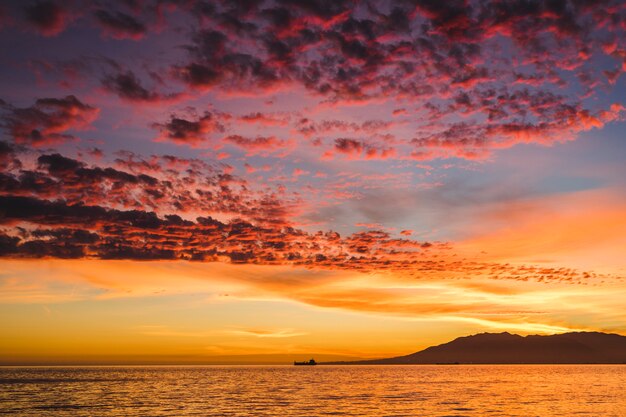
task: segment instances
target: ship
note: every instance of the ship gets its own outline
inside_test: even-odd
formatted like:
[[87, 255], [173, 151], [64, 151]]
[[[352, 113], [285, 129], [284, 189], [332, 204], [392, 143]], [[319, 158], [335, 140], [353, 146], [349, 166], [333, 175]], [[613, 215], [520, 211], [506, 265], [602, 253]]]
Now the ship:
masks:
[[313, 359], [308, 360], [310, 361], [301, 361], [303, 362], [294, 361], [294, 365], [297, 366], [312, 366], [317, 364], [317, 362]]

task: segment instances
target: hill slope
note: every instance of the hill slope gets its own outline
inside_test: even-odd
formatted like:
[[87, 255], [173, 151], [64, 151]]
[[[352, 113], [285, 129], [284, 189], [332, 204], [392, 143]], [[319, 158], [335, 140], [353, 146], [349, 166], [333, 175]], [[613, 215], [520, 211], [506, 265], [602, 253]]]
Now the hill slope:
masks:
[[486, 364], [547, 363], [553, 364], [566, 363], [626, 363], [626, 337], [620, 335], [595, 332], [577, 332], [545, 336], [537, 335], [521, 336], [505, 332], [503, 333], [483, 333], [459, 338], [447, 343], [431, 347], [409, 355], [383, 359], [351, 362], [340, 362], [344, 364], [422, 364], [445, 363], [482, 363]]

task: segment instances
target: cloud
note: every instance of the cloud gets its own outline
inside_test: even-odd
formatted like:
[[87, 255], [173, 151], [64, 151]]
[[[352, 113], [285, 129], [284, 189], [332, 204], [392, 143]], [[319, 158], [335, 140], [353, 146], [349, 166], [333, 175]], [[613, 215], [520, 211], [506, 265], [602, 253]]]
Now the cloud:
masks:
[[511, 94], [503, 94], [496, 96], [495, 92], [486, 92], [475, 98], [466, 94], [456, 97], [455, 104], [445, 109], [431, 108], [431, 117], [435, 119], [457, 114], [465, 108], [472, 112], [486, 114], [488, 118], [482, 122], [456, 122], [442, 125], [442, 130], [412, 139], [410, 143], [416, 148], [415, 155], [426, 155], [425, 159], [456, 157], [468, 159], [481, 159], [490, 155], [492, 151], [510, 147], [523, 143], [533, 143], [546, 145], [575, 139], [579, 133], [596, 128], [601, 128], [606, 124], [624, 118], [625, 113], [622, 104], [616, 103], [593, 113], [577, 104], [569, 102], [565, 97], [548, 92], [534, 92], [524, 89]]
[[264, 126], [286, 126], [288, 123], [288, 119], [284, 116], [263, 113], [259, 112], [252, 113], [246, 114], [238, 118], [240, 121], [253, 124], [258, 124]]
[[305, 136], [322, 135], [335, 132], [346, 133], [363, 133], [372, 134], [382, 130], [386, 130], [390, 128], [394, 125], [394, 122], [381, 120], [368, 120], [361, 123], [343, 121], [339, 120], [324, 120], [317, 122], [307, 118], [302, 118], [297, 123], [297, 131]]
[[[222, 97], [295, 91], [330, 108], [394, 103], [391, 118], [351, 121], [298, 116], [247, 109], [238, 121], [261, 128], [287, 127], [322, 144], [341, 139], [361, 141], [361, 152], [344, 141], [325, 152], [326, 160], [340, 154], [355, 159], [431, 160], [440, 158], [485, 159], [498, 150], [526, 142], [547, 145], [573, 139], [586, 130], [603, 127], [610, 120], [601, 116], [611, 110], [600, 97], [603, 88], [614, 89], [624, 60], [620, 19], [623, 9], [617, 0], [601, 0], [595, 8], [574, 0], [558, 2], [497, 1], [469, 2], [460, 0], [441, 4], [431, 1], [363, 5], [350, 2], [329, 3], [318, 1], [310, 3], [257, 1], [242, 6], [227, 2], [147, 3], [121, 6], [117, 9], [91, 8], [86, 15], [76, 5], [42, 1], [27, 5], [53, 33], [68, 20], [57, 16], [92, 16], [108, 37], [142, 40], [147, 34], [146, 23], [156, 19], [161, 29], [177, 27], [165, 10], [175, 11], [190, 27], [179, 58], [163, 61], [151, 75], [158, 83], [156, 90], [134, 72], [119, 65], [99, 76], [103, 88], [130, 103], [164, 103], [211, 92]], [[284, 141], [288, 138], [276, 132], [254, 132], [239, 126], [227, 135], [233, 144], [254, 148], [262, 144], [255, 137]], [[182, 81], [185, 93], [161, 92], [179, 88]], [[499, 53], [508, 48], [511, 53]]]
[[98, 118], [99, 109], [84, 103], [74, 96], [70, 95], [63, 98], [44, 98], [38, 99], [33, 106], [25, 108], [19, 108], [3, 103], [2, 108], [3, 112], [0, 119], [0, 125], [16, 143], [42, 146], [74, 140], [75, 136], [67, 132], [71, 130], [83, 130], [89, 127], [92, 122]]
[[144, 24], [133, 17], [127, 14], [117, 11], [109, 11], [100, 9], [94, 12], [94, 15], [97, 21], [102, 27], [105, 35], [115, 39], [130, 39], [139, 40], [146, 34], [146, 28]]
[[[578, 268], [532, 259], [521, 263], [486, 255], [480, 250], [494, 246], [500, 255], [507, 253], [500, 239], [475, 240], [464, 243], [458, 248], [450, 243], [409, 239], [410, 231], [404, 229], [397, 238], [392, 230], [370, 230], [344, 235], [330, 230], [310, 232], [296, 228], [290, 221], [289, 201], [277, 200], [273, 193], [253, 193], [245, 187], [231, 188], [239, 180], [202, 161], [170, 157], [139, 159], [132, 153], [121, 153], [117, 163], [127, 170], [96, 166], [58, 154], [43, 154], [37, 157], [35, 170], [23, 170], [21, 166], [34, 166], [27, 158], [33, 154], [8, 145], [1, 148], [12, 159], [24, 160], [0, 174], [0, 256], [7, 259], [28, 258], [214, 262], [241, 265], [293, 266], [299, 270], [389, 273], [403, 280], [452, 280], [470, 277], [482, 280], [514, 282], [586, 283], [615, 278], [609, 274], [587, 268], [582, 263]], [[257, 284], [266, 291], [291, 294], [290, 299], [322, 307], [339, 307], [353, 310], [399, 314], [461, 314], [479, 317], [491, 306], [428, 303], [407, 309], [402, 300], [409, 293], [403, 288], [401, 297], [395, 290], [353, 286], [346, 288], [335, 286], [309, 291], [309, 284], [293, 282], [293, 269], [287, 281], [273, 280]], [[518, 239], [533, 240], [539, 230], [535, 227], [524, 234], [514, 234], [507, 241]], [[586, 223], [590, 225], [580, 236], [603, 235], [588, 232], [605, 227], [597, 222]], [[208, 213], [235, 213], [229, 220], [219, 220]], [[571, 224], [558, 222], [558, 235], [571, 228]], [[180, 217], [184, 213], [195, 213], [195, 219]], [[616, 209], [607, 222], [618, 218]], [[617, 230], [611, 237], [622, 236]]]
[[[334, 141], [334, 150], [338, 153], [345, 155], [352, 159], [386, 159], [394, 156], [396, 151], [392, 148], [388, 147], [381, 147], [367, 143], [361, 140], [349, 138], [339, 138]], [[332, 154], [326, 154], [327, 157]]]
[[203, 30], [193, 34], [193, 44], [187, 47], [194, 60], [185, 65], [174, 67], [174, 73], [190, 86], [205, 88], [223, 84], [227, 85], [234, 89], [244, 89], [252, 84], [257, 88], [270, 87], [280, 81], [281, 77], [277, 72], [255, 55], [238, 51], [231, 51], [228, 36], [221, 32], [214, 30]]
[[434, 245], [389, 238], [387, 233], [374, 231], [355, 234], [343, 239], [334, 232], [311, 235], [297, 229], [261, 227], [240, 220], [224, 223], [208, 217], [198, 217], [195, 222], [184, 220], [175, 215], [158, 216], [154, 213], [141, 210], [120, 210], [79, 203], [71, 204], [58, 200], [51, 201], [31, 197], [6, 195], [0, 197], [3, 209], [0, 224], [8, 226], [27, 223], [38, 227], [34, 229], [22, 229], [17, 235], [3, 234], [4, 256], [154, 260], [180, 259], [212, 261], [227, 260], [232, 263], [289, 264], [345, 269], [393, 268], [405, 269], [412, 257], [420, 257], [420, 251]]
[[239, 135], [229, 135], [222, 140], [225, 142], [230, 143], [247, 151], [248, 155], [261, 154], [265, 154], [281, 150], [288, 150], [290, 142], [278, 138], [274, 136], [259, 136], [252, 138]]
[[[579, 1], [547, 2], [399, 2], [395, 4], [285, 1], [136, 3], [124, 9], [92, 9], [83, 14], [112, 38], [143, 40], [143, 44], [117, 43], [119, 47], [151, 48], [146, 27], [156, 15], [160, 26], [174, 32], [183, 21], [190, 29], [176, 34], [177, 54], [141, 63], [153, 80], [105, 57], [84, 71], [107, 91], [121, 97], [124, 110], [171, 102], [181, 97], [203, 110], [176, 114], [169, 108], [143, 123], [159, 131], [156, 139], [197, 148], [205, 145], [220, 160], [231, 158], [230, 165], [169, 156], [142, 156], [121, 152], [117, 161], [92, 163], [83, 157], [33, 150], [28, 158], [14, 144], [41, 146], [75, 139], [73, 130], [89, 128], [99, 110], [73, 97], [39, 99], [32, 107], [18, 108], [3, 103], [2, 127], [14, 143], [0, 149], [2, 199], [10, 209], [2, 217], [7, 229], [2, 243], [13, 256], [79, 257], [145, 259], [187, 259], [239, 263], [284, 264], [323, 269], [392, 270], [424, 277], [444, 271], [454, 277], [476, 271], [497, 278], [560, 276], [576, 281], [582, 273], [555, 269], [550, 273], [474, 260], [454, 260], [447, 243], [410, 240], [408, 230], [385, 228], [384, 219], [395, 220], [407, 207], [383, 214], [367, 190], [377, 189], [381, 195], [393, 188], [436, 187], [444, 176], [416, 184], [418, 177], [341, 178], [324, 189], [323, 175], [304, 174], [365, 160], [378, 160], [367, 167], [405, 170], [414, 166], [413, 160], [444, 158], [479, 160], [490, 157], [498, 150], [527, 143], [550, 146], [624, 118], [623, 103], [608, 104], [599, 85], [615, 92], [606, 75], [624, 62], [622, 25], [609, 15], [622, 12], [618, 2], [600, 0], [601, 7], [590, 7]], [[339, 199], [359, 199], [365, 223], [380, 223], [382, 229], [349, 235], [296, 229], [293, 218], [303, 210], [305, 189], [331, 198], [319, 204], [331, 213]], [[266, 163], [282, 170], [278, 180], [297, 182], [292, 188], [251, 182], [232, 173], [248, 171]], [[48, 26], [50, 35], [64, 29], [67, 15], [82, 18], [75, 4], [41, 2], [29, 4], [66, 10]], [[237, 94], [251, 96], [254, 106], [238, 108]], [[228, 108], [229, 114], [208, 106], [209, 102]], [[186, 89], [185, 94], [167, 94], [173, 87]], [[278, 165], [259, 161], [255, 157], [274, 158]], [[288, 94], [265, 97], [289, 86]], [[322, 161], [310, 156], [310, 149], [323, 154]], [[258, 103], [273, 101], [271, 111]], [[80, 241], [83, 231], [93, 241]], [[177, 148], [180, 156], [193, 150]]]
[[[36, 170], [21, 170], [18, 165], [3, 174], [0, 182], [1, 224], [9, 228], [3, 234], [3, 256], [120, 259], [179, 259], [213, 261], [226, 260], [232, 263], [289, 264], [313, 267], [364, 270], [383, 268], [405, 269], [413, 262], [425, 256], [439, 245], [391, 238], [388, 233], [372, 231], [342, 238], [333, 232], [311, 234], [294, 228], [288, 222], [289, 202], [277, 200], [274, 194], [252, 192], [244, 185], [238, 189], [232, 186], [239, 180], [199, 161], [168, 157], [147, 161], [138, 159], [132, 154], [124, 154], [117, 162], [128, 171], [108, 167], [90, 166], [85, 162], [58, 154], [43, 154], [36, 158]], [[225, 223], [203, 213], [234, 213], [237, 217]], [[170, 213], [184, 211], [203, 214], [191, 221]], [[5, 153], [21, 159], [30, 157], [9, 147]], [[149, 211], [147, 207], [158, 208], [160, 213]]]
[[159, 141], [170, 141], [178, 144], [192, 146], [201, 146], [212, 134], [223, 133], [225, 129], [224, 121], [230, 118], [228, 115], [217, 113], [207, 112], [201, 116], [197, 116], [189, 120], [172, 114], [168, 122], [164, 123], [154, 123], [152, 127], [157, 128], [161, 131], [161, 135], [156, 139]]
[[[179, 194], [173, 184], [144, 174], [135, 175], [109, 168], [89, 168], [85, 163], [55, 154], [39, 156], [38, 161], [40, 170], [23, 172], [18, 176], [5, 174], [0, 184], [0, 225], [5, 227], [0, 233], [1, 256], [12, 258], [115, 259], [146, 260], [179, 260], [213, 262], [228, 262], [234, 264], [291, 265], [307, 268], [369, 272], [393, 271], [403, 275], [421, 278], [479, 276], [495, 279], [583, 282], [587, 279], [601, 278], [602, 274], [561, 267], [504, 264], [469, 258], [459, 259], [446, 243], [395, 238], [388, 232], [375, 229], [344, 236], [332, 231], [310, 233], [295, 228], [285, 221], [286, 213], [283, 206], [267, 195], [262, 199], [251, 199], [244, 193], [236, 195], [223, 186], [214, 189], [196, 190], [197, 197], [190, 196], [184, 191]], [[185, 198], [185, 209], [196, 211], [235, 211], [240, 215], [248, 215], [254, 223], [238, 219], [226, 222], [204, 215], [190, 221], [162, 210], [167, 204], [174, 206]], [[147, 195], [157, 199], [162, 215], [141, 208], [121, 209], [110, 206], [132, 207], [133, 198], [142, 202], [136, 207], [145, 207]], [[64, 188], [58, 188], [59, 179], [63, 182]]]
[[[226, 304], [274, 303], [319, 315], [319, 309], [350, 311], [410, 325], [422, 319], [432, 328], [512, 328], [547, 331], [604, 326], [623, 329], [623, 305], [624, 202], [590, 192], [571, 199], [568, 190], [615, 184], [609, 195], [620, 196], [619, 131], [625, 116], [622, 74], [626, 68], [626, 9], [620, 0], [401, 1], [255, 0], [81, 2], [28, 0], [2, 3], [0, 15], [8, 57], [0, 122], [0, 261], [3, 267], [0, 297], [7, 302], [54, 302], [132, 297], [163, 297], [161, 302], [199, 295], [219, 310]], [[231, 337], [249, 345], [302, 343], [298, 328], [244, 325], [210, 337]], [[192, 336], [194, 329], [152, 329], [152, 336]], [[553, 206], [543, 197], [529, 203], [527, 196], [552, 194]]]
[[132, 71], [120, 72], [114, 75], [107, 75], [102, 80], [102, 85], [104, 89], [117, 95], [122, 99], [130, 102], [143, 103], [153, 103], [170, 102], [180, 98], [180, 94], [162, 94], [155, 91], [151, 91], [142, 86], [141, 82]]
[[24, 11], [27, 22], [35, 28], [44, 36], [55, 36], [64, 31], [67, 25], [69, 18], [68, 12], [55, 1], [44, 0], [32, 3], [24, 8]]
[[293, 329], [271, 329], [249, 328], [244, 329], [236, 329], [227, 331], [227, 333], [232, 335], [239, 336], [261, 338], [288, 338], [302, 336], [306, 335], [309, 333], [296, 331]]
[[[391, 8], [370, 4], [366, 9], [347, 2], [334, 7], [315, 2], [304, 6], [295, 2], [281, 2], [268, 8], [264, 1], [247, 8], [245, 13], [236, 15], [234, 7], [215, 3], [203, 16], [216, 24], [212, 28], [194, 32], [187, 47], [188, 61], [173, 66], [173, 73], [192, 88], [218, 90], [224, 93], [275, 91], [287, 85], [303, 88], [333, 106], [374, 103], [389, 100], [407, 100], [407, 104], [420, 104], [411, 125], [417, 132], [416, 141], [401, 139], [422, 149], [399, 147], [389, 150], [383, 138], [372, 137], [357, 146], [345, 147], [351, 143], [343, 140], [334, 151], [327, 151], [327, 159], [338, 151], [354, 158], [387, 158], [428, 160], [438, 158], [485, 159], [495, 150], [521, 143], [538, 143], [544, 145], [571, 139], [591, 127], [604, 125], [596, 116], [607, 110], [570, 92], [558, 95], [567, 82], [573, 92], [576, 86], [586, 89], [605, 81], [608, 68], [582, 69], [585, 62], [594, 58], [589, 51], [602, 50], [599, 33], [608, 21], [608, 12], [592, 9], [579, 2], [567, 1], [558, 3], [524, 2], [506, 3], [491, 1], [474, 4], [459, 0], [442, 4], [427, 1], [414, 4], [406, 1]], [[332, 120], [319, 122], [303, 118], [295, 124], [302, 135], [326, 137], [336, 131], [351, 141], [350, 134], [369, 135], [396, 127], [392, 122], [383, 120], [360, 123]], [[242, 121], [279, 124], [257, 112], [254, 117], [243, 117]], [[510, 45], [514, 53], [490, 56]], [[411, 115], [405, 106], [392, 113]], [[602, 2], [608, 9], [616, 3], [608, 0]], [[420, 113], [425, 110], [431, 113], [425, 118]], [[563, 72], [574, 72], [574, 79]]]
[[[145, 159], [129, 152], [120, 152], [115, 166], [91, 166], [86, 162], [56, 154], [33, 155], [28, 152], [18, 152], [15, 147], [8, 146], [6, 153], [11, 169], [0, 173], [0, 195], [27, 197], [38, 197], [44, 199], [60, 199], [70, 205], [82, 204], [97, 207], [103, 206], [124, 210], [158, 210], [163, 216], [175, 212], [185, 216], [189, 213], [218, 215], [226, 219], [232, 218], [245, 219], [260, 224], [283, 225], [299, 202], [298, 196], [267, 187], [256, 189], [243, 179], [226, 172], [224, 166], [205, 162], [197, 159], [187, 159], [167, 155]], [[23, 165], [36, 168], [20, 170]]]
[[[622, 329], [619, 318], [622, 284], [618, 283], [605, 287], [597, 286], [582, 287], [558, 283], [499, 281], [485, 279], [437, 280], [418, 281], [382, 273], [365, 275], [346, 271], [312, 271], [283, 266], [230, 265], [222, 263], [195, 263], [179, 261], [143, 262], [88, 260], [48, 260], [44, 271], [30, 260], [3, 260], [8, 274], [19, 279], [0, 281], [2, 300], [14, 303], [42, 303], [84, 300], [104, 302], [110, 299], [134, 297], [161, 297], [164, 303], [169, 295], [177, 298], [182, 294], [229, 294], [210, 301], [222, 303], [245, 301], [296, 302], [315, 307], [408, 318], [407, 326], [414, 326], [416, 320], [443, 327], [461, 323], [471, 323], [483, 328], [505, 329], [512, 327], [524, 332], [550, 332], [571, 329]], [[275, 340], [306, 332], [290, 327], [251, 326], [244, 324], [213, 332], [217, 337], [232, 336], [260, 340]], [[155, 335], [188, 336], [209, 336], [206, 331], [195, 332], [184, 327], [175, 332], [160, 325], [143, 325], [133, 329]]]
[[7, 171], [18, 169], [22, 167], [21, 161], [18, 159], [17, 154], [18, 153], [15, 145], [2, 141], [0, 141], [0, 170], [9, 172]]

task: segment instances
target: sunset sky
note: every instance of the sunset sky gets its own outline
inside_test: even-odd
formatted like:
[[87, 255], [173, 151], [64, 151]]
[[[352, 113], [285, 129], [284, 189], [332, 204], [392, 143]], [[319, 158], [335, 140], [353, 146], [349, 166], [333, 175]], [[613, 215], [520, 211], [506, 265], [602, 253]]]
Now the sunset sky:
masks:
[[626, 2], [616, 0], [398, 1], [282, 0], [197, 1], [186, 0], [64, 1], [14, 1], [0, 3], [0, 364], [53, 363], [174, 363], [281, 360], [299, 358], [381, 357], [408, 353], [464, 335], [485, 331], [536, 334], [594, 330], [626, 334], [626, 48]]

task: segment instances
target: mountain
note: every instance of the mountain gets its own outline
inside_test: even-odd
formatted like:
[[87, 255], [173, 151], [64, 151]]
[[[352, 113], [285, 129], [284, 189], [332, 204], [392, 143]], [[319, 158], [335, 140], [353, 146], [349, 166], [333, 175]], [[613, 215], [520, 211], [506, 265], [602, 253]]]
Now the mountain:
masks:
[[536, 335], [522, 336], [505, 332], [503, 333], [484, 333], [458, 338], [450, 342], [428, 348], [408, 355], [382, 359], [347, 362], [334, 362], [334, 364], [438, 364], [446, 363], [505, 364], [511, 364], [532, 363], [536, 364], [595, 363], [626, 363], [626, 337], [621, 335], [596, 332], [578, 332], [550, 335]]

